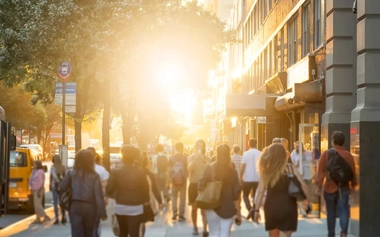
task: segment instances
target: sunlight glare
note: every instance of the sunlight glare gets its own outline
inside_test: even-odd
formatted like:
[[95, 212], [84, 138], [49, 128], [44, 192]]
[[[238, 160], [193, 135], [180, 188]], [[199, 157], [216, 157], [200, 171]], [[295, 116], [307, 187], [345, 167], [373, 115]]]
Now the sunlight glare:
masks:
[[179, 93], [170, 97], [169, 101], [171, 105], [171, 109], [176, 112], [177, 112], [183, 116], [185, 120], [190, 121], [193, 115], [194, 108], [196, 101], [192, 91], [188, 91], [184, 93]]
[[171, 86], [177, 82], [180, 78], [180, 70], [178, 66], [169, 64], [165, 64], [159, 68], [158, 75], [159, 84], [163, 86]]

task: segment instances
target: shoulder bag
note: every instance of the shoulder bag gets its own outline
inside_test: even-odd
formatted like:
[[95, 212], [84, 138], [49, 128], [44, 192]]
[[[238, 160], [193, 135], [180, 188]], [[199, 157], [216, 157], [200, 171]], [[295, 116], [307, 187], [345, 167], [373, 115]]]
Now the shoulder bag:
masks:
[[287, 167], [287, 173], [289, 182], [288, 191], [289, 195], [294, 198], [298, 201], [302, 201], [306, 199], [306, 197], [302, 189], [301, 184], [297, 177], [297, 176], [294, 175], [293, 167], [295, 167], [291, 164], [288, 164]]
[[211, 165], [211, 181], [207, 183], [204, 189], [199, 191], [198, 195], [196, 199], [196, 203], [199, 208], [207, 210], [211, 210], [216, 208], [220, 206], [221, 205], [220, 200], [221, 193], [222, 187], [222, 182], [215, 179], [215, 165]]

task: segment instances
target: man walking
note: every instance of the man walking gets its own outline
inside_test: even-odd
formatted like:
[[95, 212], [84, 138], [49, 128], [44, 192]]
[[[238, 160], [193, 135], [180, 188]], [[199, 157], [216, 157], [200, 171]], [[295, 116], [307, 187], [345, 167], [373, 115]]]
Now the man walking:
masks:
[[[188, 159], [188, 165], [189, 179], [190, 183], [188, 189], [188, 193], [189, 203], [191, 206], [191, 217], [193, 225], [194, 230], [193, 231], [193, 235], [198, 235], [197, 217], [198, 213], [198, 208], [196, 203], [196, 199], [198, 195], [198, 184], [199, 180], [203, 177], [203, 173], [210, 163], [210, 158], [206, 156], [206, 143], [202, 140], [198, 140], [195, 145], [195, 154], [191, 155]], [[203, 237], [208, 237], [207, 226], [207, 221], [205, 216], [205, 212], [201, 209], [202, 220], [204, 229], [203, 230]]]
[[[237, 171], [238, 175], [238, 177], [242, 177], [240, 175], [241, 170], [242, 156], [240, 154], [241, 150], [239, 146], [238, 145], [234, 145], [233, 147], [233, 151], [234, 153], [231, 158], [233, 164], [236, 171]], [[239, 202], [238, 209], [238, 213], [241, 213], [241, 193], [239, 196], [238, 204]]]
[[243, 153], [241, 168], [240, 177], [243, 184], [243, 196], [244, 202], [246, 207], [249, 212], [247, 219], [253, 218], [254, 212], [251, 202], [249, 198], [250, 191], [252, 191], [254, 195], [258, 186], [259, 179], [259, 175], [257, 169], [257, 164], [260, 157], [261, 153], [257, 148], [257, 140], [253, 138], [249, 140], [250, 150]]
[[[185, 213], [187, 181], [187, 158], [184, 154], [184, 146], [182, 142], [176, 142], [175, 147], [177, 153], [171, 157], [170, 157], [169, 161], [169, 165], [170, 175], [172, 186], [172, 193], [171, 191], [172, 199], [172, 209], [173, 213], [172, 220], [177, 220], [177, 216], [179, 221], [185, 221]], [[178, 195], [179, 197], [179, 213], [178, 210]]]
[[155, 174], [156, 178], [156, 183], [159, 190], [163, 195], [164, 198], [169, 204], [170, 200], [168, 186], [168, 162], [169, 164], [168, 158], [164, 152], [164, 146], [161, 144], [157, 144], [155, 148], [155, 150], [156, 154], [152, 157], [153, 173]]
[[349, 203], [350, 195], [354, 190], [357, 185], [356, 173], [355, 168], [355, 163], [353, 157], [350, 152], [343, 147], [345, 141], [345, 137], [343, 133], [339, 131], [334, 131], [331, 138], [333, 148], [330, 149], [324, 152], [319, 160], [318, 171], [318, 175], [317, 179], [319, 187], [318, 194], [324, 187], [324, 196], [327, 214], [328, 237], [335, 237], [336, 209], [338, 206], [341, 231], [340, 237], [347, 237], [350, 214], [350, 205]]

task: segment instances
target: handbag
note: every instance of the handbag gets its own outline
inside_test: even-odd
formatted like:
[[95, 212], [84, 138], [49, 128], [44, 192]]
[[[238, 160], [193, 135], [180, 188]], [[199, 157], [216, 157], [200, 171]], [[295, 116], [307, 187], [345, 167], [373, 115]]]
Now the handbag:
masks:
[[212, 180], [206, 184], [206, 187], [202, 190], [199, 191], [196, 200], [197, 207], [201, 209], [210, 210], [214, 209], [220, 206], [221, 205], [220, 200], [222, 186], [222, 182], [220, 181], [215, 180], [215, 170], [214, 166], [211, 166], [212, 170]]
[[61, 191], [60, 200], [60, 205], [64, 210], [68, 210], [70, 209], [71, 201], [72, 192], [71, 183], [71, 172], [68, 172], [67, 175], [69, 175], [69, 180], [70, 178], [69, 185], [70, 189], [69, 187], [66, 191]]
[[294, 175], [293, 166], [294, 165], [288, 164], [287, 169], [289, 183], [288, 190], [289, 195], [294, 198], [298, 201], [302, 201], [306, 199], [306, 197], [301, 187], [301, 185], [297, 177], [297, 176]]
[[111, 223], [112, 227], [113, 234], [116, 236], [119, 236], [120, 234], [120, 229], [119, 224], [117, 220], [116, 215], [112, 215]]

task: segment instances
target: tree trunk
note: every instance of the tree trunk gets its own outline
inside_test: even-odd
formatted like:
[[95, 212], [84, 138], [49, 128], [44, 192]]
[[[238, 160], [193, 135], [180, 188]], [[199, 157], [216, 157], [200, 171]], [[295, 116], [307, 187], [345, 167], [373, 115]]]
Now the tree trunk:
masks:
[[74, 120], [75, 134], [75, 151], [78, 152], [81, 148], [82, 150], [82, 139], [81, 135], [82, 127], [82, 119], [76, 119]]
[[129, 131], [131, 130], [131, 129], [128, 124], [128, 118], [127, 113], [125, 107], [123, 107], [120, 109], [121, 113], [122, 125], [122, 129], [123, 143], [126, 144], [130, 144], [130, 137], [131, 135]]
[[103, 165], [109, 172], [110, 170], [110, 119], [111, 108], [110, 101], [110, 84], [109, 80], [106, 80], [103, 92], [104, 97], [103, 101], [104, 103], [103, 116], [102, 133], [102, 137], [103, 157]]

